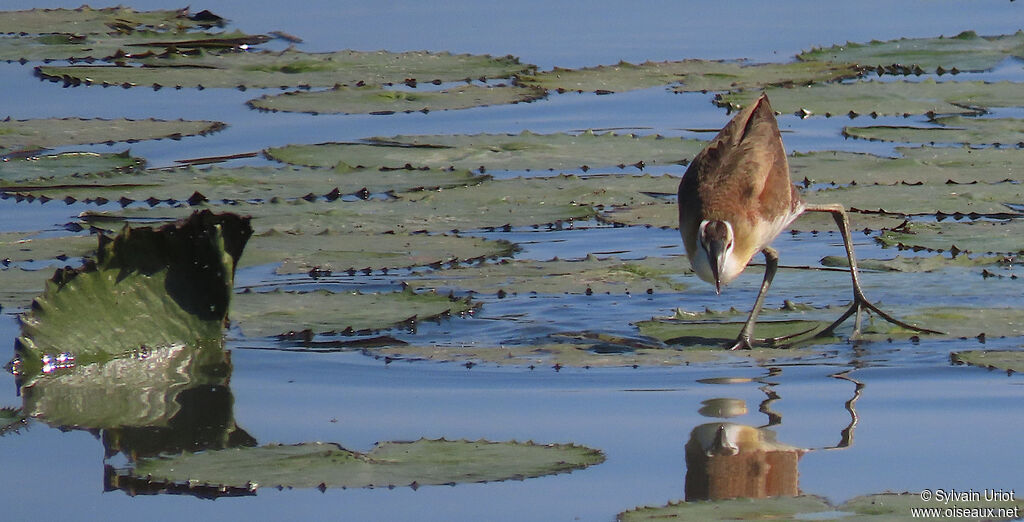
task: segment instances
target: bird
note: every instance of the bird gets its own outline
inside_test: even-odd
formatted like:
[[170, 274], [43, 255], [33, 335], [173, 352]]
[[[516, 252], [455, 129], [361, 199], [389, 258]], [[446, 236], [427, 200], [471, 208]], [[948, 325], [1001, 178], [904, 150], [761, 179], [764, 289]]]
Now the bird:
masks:
[[[750, 314], [731, 349], [750, 349], [754, 346], [753, 330], [766, 295], [778, 268], [779, 254], [771, 245], [774, 239], [804, 212], [827, 212], [832, 215], [843, 238], [853, 284], [853, 302], [841, 317], [816, 335], [828, 335], [850, 316], [856, 314], [852, 339], [859, 338], [862, 313], [867, 309], [895, 325], [924, 333], [942, 333], [903, 322], [882, 311], [865, 297], [860, 281], [845, 207], [839, 203], [813, 204], [805, 202], [791, 180], [785, 150], [774, 111], [766, 94], [762, 93], [756, 100], [733, 117], [704, 149], [691, 161], [680, 182], [678, 192], [679, 230], [692, 268], [699, 278], [714, 285], [717, 294], [740, 274], [758, 252], [763, 254], [766, 266], [763, 281]], [[769, 344], [806, 333], [801, 333], [768, 340]]]

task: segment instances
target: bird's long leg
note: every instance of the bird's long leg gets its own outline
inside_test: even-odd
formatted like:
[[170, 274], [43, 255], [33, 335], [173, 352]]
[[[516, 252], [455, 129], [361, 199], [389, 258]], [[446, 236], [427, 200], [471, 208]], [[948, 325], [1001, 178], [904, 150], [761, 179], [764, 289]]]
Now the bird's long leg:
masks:
[[764, 255], [766, 263], [764, 278], [760, 289], [752, 310], [739, 335], [735, 344], [730, 348], [731, 350], [752, 348], [753, 330], [767, 292], [777, 271], [779, 255], [777, 251], [770, 247], [766, 247], [761, 251]]
[[920, 327], [901, 321], [882, 311], [865, 297], [860, 282], [852, 240], [849, 230], [849, 221], [844, 207], [840, 204], [819, 204], [815, 205], [807, 205], [804, 211], [825, 212], [831, 213], [842, 235], [849, 263], [853, 287], [854, 300], [849, 309], [834, 322], [816, 335], [821, 336], [828, 335], [851, 315], [856, 314], [855, 327], [850, 339], [856, 339], [860, 334], [861, 315], [864, 309], [870, 310], [889, 322], [908, 329], [924, 333], [942, 334], [942, 332]]

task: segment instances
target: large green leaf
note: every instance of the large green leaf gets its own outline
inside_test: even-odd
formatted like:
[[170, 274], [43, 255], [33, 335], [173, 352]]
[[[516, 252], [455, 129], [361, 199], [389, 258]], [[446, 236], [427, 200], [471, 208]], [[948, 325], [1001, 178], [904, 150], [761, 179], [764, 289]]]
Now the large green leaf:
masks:
[[52, 155], [33, 156], [22, 158], [10, 158], [5, 161], [0, 161], [0, 188], [19, 182], [38, 181], [44, 180], [50, 183], [74, 183], [67, 178], [105, 173], [124, 173], [133, 172], [145, 166], [145, 159], [132, 157], [127, 151], [120, 153], [71, 152]]
[[333, 443], [311, 443], [231, 449], [143, 460], [135, 464], [134, 475], [160, 481], [183, 483], [203, 483], [242, 488], [285, 486], [291, 488], [340, 487], [351, 488], [440, 485], [530, 478], [582, 469], [603, 462], [605, 457], [600, 451], [572, 444], [543, 444], [511, 442], [429, 440], [421, 439], [416, 441], [379, 443], [368, 453], [353, 452]]
[[31, 310], [21, 317], [21, 333], [16, 343], [17, 373], [30, 377], [55, 371], [50, 362], [62, 355], [72, 357], [77, 366], [136, 356], [140, 350], [194, 343], [202, 339], [220, 339], [230, 299], [235, 264], [251, 232], [246, 220], [230, 214], [215, 215], [204, 211], [186, 221], [156, 229], [148, 228], [126, 229], [113, 239], [101, 238], [96, 260], [78, 269], [60, 269], [46, 285], [45, 293], [35, 299]]
[[188, 167], [179, 169], [152, 170], [124, 175], [120, 172], [78, 175], [72, 178], [35, 179], [0, 187], [4, 192], [55, 198], [72, 197], [81, 200], [103, 197], [108, 199], [188, 201], [197, 192], [210, 201], [248, 201], [306, 197], [331, 198], [360, 193], [365, 196], [392, 191], [399, 192], [424, 188], [443, 188], [476, 183], [488, 178], [465, 171], [419, 170], [334, 169], [299, 167], [284, 167], [280, 168], [247, 166], [234, 168], [213, 167], [203, 168]]
[[922, 38], [903, 38], [886, 41], [874, 40], [866, 44], [850, 43], [824, 48], [816, 48], [798, 55], [797, 59], [853, 63], [886, 71], [901, 73], [948, 71], [955, 69], [962, 71], [983, 71], [991, 69], [1010, 56], [1024, 58], [1024, 32], [1019, 31], [1015, 34], [985, 37], [979, 36], [973, 31], [966, 31], [952, 37]]
[[[901, 115], [935, 113], [942, 114], [958, 114], [975, 113], [990, 107], [1014, 107], [1024, 105], [1024, 89], [1020, 84], [1005, 81], [989, 83], [980, 81], [962, 82], [937, 82], [931, 78], [917, 82], [900, 81], [896, 82], [864, 81], [847, 84], [818, 84], [806, 87], [789, 88], [771, 87], [765, 89], [774, 109], [783, 113], [842, 116], [852, 113], [856, 115]], [[716, 97], [716, 104], [734, 109], [738, 109], [749, 104], [760, 95], [760, 91], [747, 90], [727, 93]]]
[[210, 121], [191, 121], [181, 120], [173, 121], [150, 119], [143, 120], [119, 119], [88, 119], [76, 118], [21, 120], [7, 119], [0, 121], [0, 155], [19, 150], [28, 150], [68, 145], [99, 143], [132, 142], [143, 140], [168, 138], [179, 139], [184, 136], [203, 135], [223, 129], [226, 124]]
[[224, 20], [211, 13], [205, 13], [209, 16], [196, 16], [187, 9], [139, 11], [126, 7], [116, 7], [96, 9], [84, 5], [75, 9], [36, 9], [16, 11], [6, 11], [0, 21], [0, 33], [48, 34], [71, 28], [75, 34], [102, 34], [114, 31], [128, 32], [138, 30], [180, 31], [200, 27], [209, 27], [223, 24]]
[[936, 117], [933, 122], [942, 127], [890, 126], [844, 127], [843, 132], [844, 136], [864, 139], [897, 142], [924, 143], [956, 143], [977, 145], [994, 144], [1007, 144], [1024, 143], [1024, 119], [1004, 118], [983, 118], [956, 116]]
[[276, 269], [279, 274], [307, 273], [314, 269], [319, 272], [329, 271], [375, 269], [388, 269], [441, 264], [498, 257], [510, 256], [517, 250], [514, 245], [505, 241], [496, 241], [452, 235], [343, 233], [291, 234], [271, 230], [253, 237], [250, 242], [251, 247], [241, 261], [242, 267], [272, 263], [283, 263]]
[[259, 110], [321, 114], [381, 114], [453, 110], [533, 101], [544, 97], [546, 93], [543, 89], [511, 86], [465, 85], [437, 91], [397, 90], [386, 90], [376, 86], [366, 85], [359, 87], [337, 86], [329, 90], [313, 91], [296, 91], [275, 95], [269, 95], [249, 101], [248, 106]]
[[667, 291], [680, 291], [688, 286], [674, 277], [689, 270], [685, 258], [647, 258], [642, 260], [624, 261], [614, 258], [598, 259], [592, 255], [582, 261], [532, 261], [520, 260], [427, 272], [417, 277], [416, 273], [405, 281], [412, 287], [432, 289], [455, 288], [488, 294], [563, 293], [633, 293], [637, 294]]
[[509, 56], [499, 58], [481, 55], [417, 52], [394, 53], [385, 51], [340, 51], [329, 53], [308, 53], [295, 50], [234, 53], [215, 53], [203, 52], [190, 56], [174, 55], [149, 58], [124, 66], [42, 66], [35, 69], [42, 78], [73, 84], [93, 84], [134, 86], [195, 87], [224, 87], [273, 88], [289, 86], [355, 86], [361, 83], [375, 85], [404, 83], [457, 81], [469, 79], [504, 78], [530, 70], [533, 66], [522, 64], [516, 58]]
[[405, 325], [414, 327], [416, 320], [430, 320], [438, 317], [467, 312], [473, 307], [468, 299], [456, 299], [434, 293], [415, 293], [410, 291], [367, 294], [356, 292], [333, 292], [322, 290], [307, 292], [295, 292], [275, 290], [270, 292], [243, 292], [234, 296], [231, 306], [231, 318], [238, 323], [243, 333], [251, 338], [311, 330], [315, 333], [333, 333], [373, 331]]
[[379, 137], [371, 138], [364, 143], [327, 143], [315, 145], [293, 145], [268, 149], [266, 153], [273, 159], [291, 164], [332, 167], [341, 163], [355, 166], [401, 168], [407, 165], [418, 167], [477, 169], [483, 167], [489, 170], [572, 169], [629, 165], [684, 164], [706, 144], [702, 141], [658, 136], [617, 135], [612, 133], [596, 134], [590, 131], [580, 134], [536, 134], [525, 131], [519, 134], [439, 135]]
[[537, 86], [550, 90], [606, 93], [627, 91], [677, 83], [674, 89], [678, 92], [687, 92], [707, 90], [716, 91], [750, 88], [755, 89], [770, 85], [801, 84], [855, 77], [860, 73], [855, 67], [813, 62], [800, 62], [781, 64], [750, 64], [742, 62], [733, 62], [698, 60], [634, 63], [621, 62], [616, 65], [571, 69], [557, 68], [532, 75], [519, 77], [518, 82], [523, 85]]

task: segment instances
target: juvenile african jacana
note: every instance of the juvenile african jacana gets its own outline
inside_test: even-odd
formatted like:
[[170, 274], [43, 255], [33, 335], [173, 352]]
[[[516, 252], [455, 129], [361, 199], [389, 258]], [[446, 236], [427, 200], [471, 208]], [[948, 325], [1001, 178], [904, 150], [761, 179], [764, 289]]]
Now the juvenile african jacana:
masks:
[[849, 263], [853, 286], [853, 302], [843, 315], [817, 335], [829, 334], [851, 315], [856, 314], [853, 338], [859, 336], [862, 311], [867, 309], [894, 324], [920, 332], [940, 333], [897, 320], [867, 300], [861, 287], [845, 208], [840, 204], [813, 205], [804, 202], [791, 180], [785, 151], [774, 113], [766, 95], [762, 94], [757, 100], [737, 114], [691, 162], [679, 185], [678, 202], [680, 230], [692, 268], [701, 279], [715, 285], [716, 293], [740, 274], [757, 252], [763, 253], [766, 263], [764, 278], [753, 308], [732, 349], [752, 347], [754, 326], [778, 266], [778, 253], [769, 244], [804, 211], [830, 212], [842, 235]]

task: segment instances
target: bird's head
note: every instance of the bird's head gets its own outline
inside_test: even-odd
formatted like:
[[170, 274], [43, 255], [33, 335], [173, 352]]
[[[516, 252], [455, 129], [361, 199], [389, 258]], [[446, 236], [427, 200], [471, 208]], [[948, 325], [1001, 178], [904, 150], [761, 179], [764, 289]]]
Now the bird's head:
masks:
[[731, 281], [739, 272], [733, 270], [731, 258], [734, 248], [734, 233], [732, 225], [728, 221], [716, 220], [705, 220], [700, 223], [698, 231], [698, 246], [699, 252], [694, 264], [697, 273], [702, 279], [715, 285], [716, 293], [720, 293], [722, 285]]

